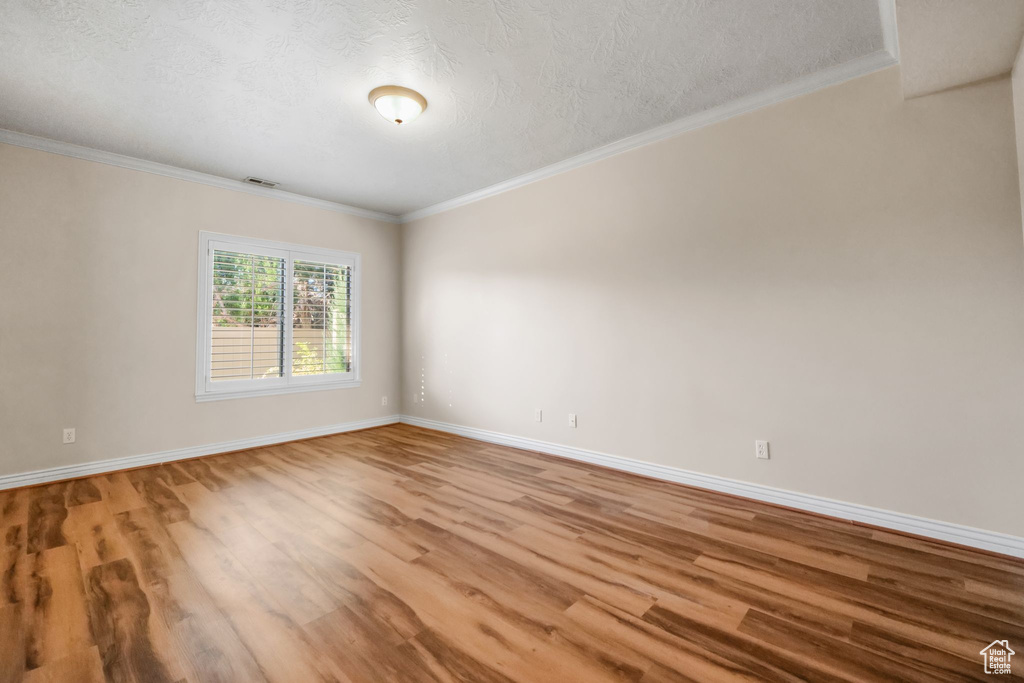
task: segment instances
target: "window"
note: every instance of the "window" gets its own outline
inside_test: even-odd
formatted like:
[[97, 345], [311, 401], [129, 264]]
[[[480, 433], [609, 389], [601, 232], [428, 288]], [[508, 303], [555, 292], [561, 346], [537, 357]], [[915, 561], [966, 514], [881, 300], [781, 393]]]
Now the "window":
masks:
[[200, 250], [196, 396], [199, 401], [352, 386], [359, 385], [358, 345], [359, 255], [348, 253], [202, 232], [200, 236]]

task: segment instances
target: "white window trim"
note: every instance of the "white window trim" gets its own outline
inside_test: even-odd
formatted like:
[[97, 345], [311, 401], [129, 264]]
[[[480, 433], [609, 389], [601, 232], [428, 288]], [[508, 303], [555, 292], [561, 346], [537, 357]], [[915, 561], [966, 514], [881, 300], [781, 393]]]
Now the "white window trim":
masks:
[[[357, 387], [361, 385], [361, 317], [361, 254], [202, 231], [199, 235], [197, 311], [196, 374], [195, 399], [199, 402]], [[285, 368], [291, 368], [291, 352], [290, 333], [292, 302], [290, 293], [295, 260], [312, 260], [352, 266], [351, 292], [352, 340], [352, 357], [353, 371], [342, 375], [304, 376], [292, 377], [290, 372], [281, 378], [211, 382], [209, 378], [211, 373], [212, 299], [211, 295], [213, 271], [212, 262], [214, 247], [228, 248], [243, 252], [254, 252], [286, 258], [286, 286], [289, 293], [285, 301]]]

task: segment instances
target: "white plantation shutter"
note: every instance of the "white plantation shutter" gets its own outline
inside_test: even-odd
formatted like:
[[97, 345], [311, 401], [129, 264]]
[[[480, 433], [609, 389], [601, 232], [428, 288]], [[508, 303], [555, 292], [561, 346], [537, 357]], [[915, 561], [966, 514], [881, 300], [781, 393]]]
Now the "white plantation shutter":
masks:
[[211, 300], [212, 310], [210, 356], [212, 381], [283, 377], [285, 311], [285, 281], [286, 262], [283, 258], [215, 249], [213, 253]]
[[234, 398], [249, 394], [276, 393], [358, 385], [359, 255], [235, 237], [201, 233], [200, 250], [199, 335], [197, 339], [197, 399]]
[[351, 302], [351, 287], [352, 267], [301, 260], [293, 262], [292, 341], [292, 374], [297, 375], [312, 375], [350, 372], [352, 363]]

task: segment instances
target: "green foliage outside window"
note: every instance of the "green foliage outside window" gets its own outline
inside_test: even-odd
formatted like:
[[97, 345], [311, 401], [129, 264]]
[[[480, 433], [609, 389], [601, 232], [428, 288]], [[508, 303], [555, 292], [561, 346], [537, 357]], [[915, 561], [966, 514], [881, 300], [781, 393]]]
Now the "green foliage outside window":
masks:
[[[349, 268], [296, 260], [292, 284], [292, 328], [293, 332], [292, 373], [298, 375], [347, 372], [351, 371], [351, 344], [349, 286], [351, 272]], [[223, 328], [283, 328], [285, 305], [285, 264], [284, 259], [217, 250], [214, 254], [213, 291], [213, 326]], [[278, 358], [283, 358], [284, 352], [282, 337]], [[279, 368], [274, 368], [272, 374], [279, 373]]]

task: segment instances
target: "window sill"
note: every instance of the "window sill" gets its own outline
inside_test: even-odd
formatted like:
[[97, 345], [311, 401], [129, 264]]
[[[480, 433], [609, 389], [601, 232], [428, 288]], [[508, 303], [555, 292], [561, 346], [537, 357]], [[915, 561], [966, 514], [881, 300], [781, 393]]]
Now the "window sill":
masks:
[[273, 387], [264, 389], [251, 389], [231, 391], [196, 393], [195, 398], [197, 403], [244, 398], [276, 395], [302, 393], [339, 389], [355, 388], [361, 386], [361, 379], [332, 382], [322, 382]]

